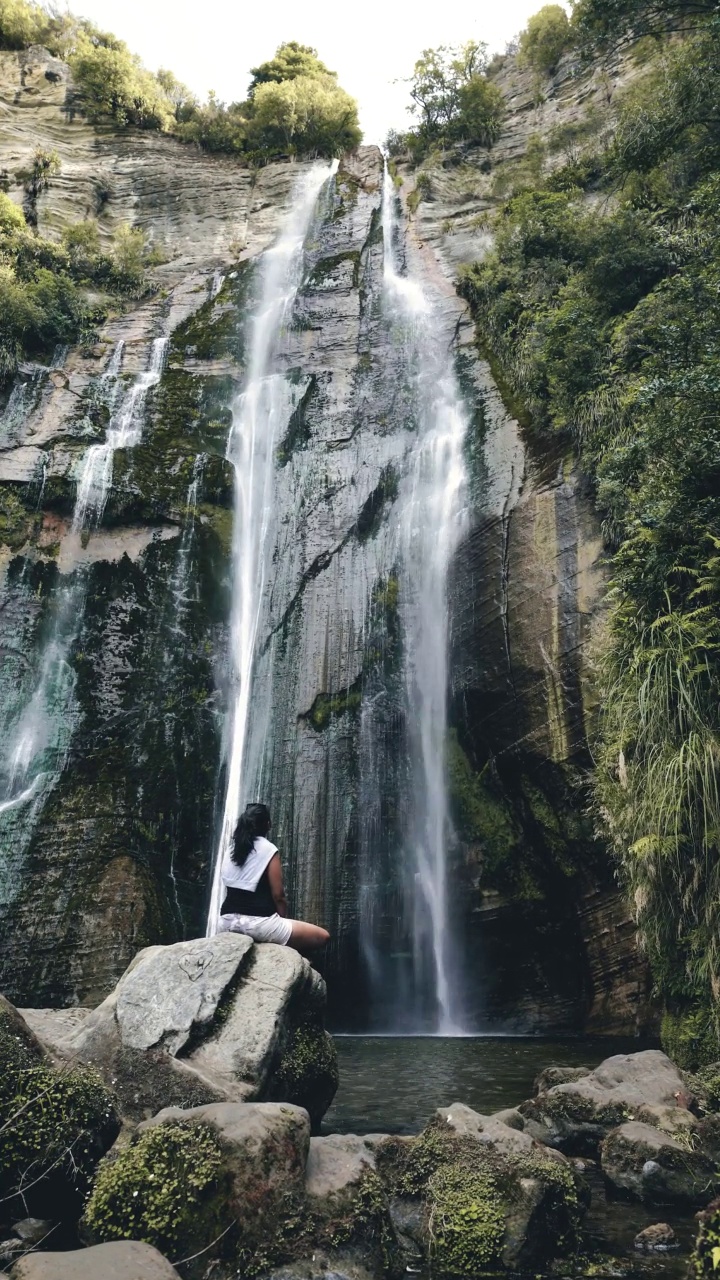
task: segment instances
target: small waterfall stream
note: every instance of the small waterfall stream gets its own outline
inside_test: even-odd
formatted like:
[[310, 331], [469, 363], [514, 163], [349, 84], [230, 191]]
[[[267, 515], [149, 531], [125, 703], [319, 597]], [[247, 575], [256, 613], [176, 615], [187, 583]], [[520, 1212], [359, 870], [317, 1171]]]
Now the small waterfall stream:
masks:
[[400, 613], [403, 632], [409, 778], [405, 920], [411, 927], [413, 954], [413, 1012], [417, 1027], [430, 1028], [444, 1035], [462, 1034], [462, 989], [460, 967], [456, 962], [448, 900], [448, 852], [454, 838], [447, 804], [446, 755], [449, 616], [447, 594], [448, 573], [465, 525], [464, 505], [466, 480], [463, 450], [467, 421], [449, 350], [433, 305], [418, 280], [400, 267], [397, 243], [400, 232], [394, 186], [385, 166], [382, 207], [385, 301], [389, 318], [406, 344], [405, 359], [415, 404], [416, 435], [400, 491]]
[[226, 790], [221, 830], [215, 858], [207, 931], [214, 934], [221, 901], [220, 871], [223, 854], [232, 836], [244, 797], [244, 766], [251, 702], [252, 676], [271, 542], [269, 531], [275, 515], [273, 484], [277, 446], [291, 410], [286, 377], [273, 367], [304, 271], [303, 246], [313, 220], [318, 198], [330, 172], [326, 164], [317, 164], [304, 174], [296, 186], [290, 212], [278, 241], [264, 254], [259, 298], [252, 328], [246, 385], [235, 403], [227, 450], [235, 471], [235, 505], [232, 554], [233, 588], [231, 623], [232, 688]]
[[[64, 766], [75, 723], [74, 694], [76, 674], [69, 657], [82, 622], [87, 585], [87, 568], [80, 563], [74, 570], [60, 578], [49, 603], [35, 670], [10, 691], [2, 709], [2, 745], [0, 749], [0, 840], [5, 834], [18, 856], [26, 848], [39, 813]], [[149, 391], [160, 379], [169, 339], [162, 337], [153, 341], [148, 369], [140, 373], [122, 396], [119, 382], [124, 350], [122, 340], [116, 346], [98, 382], [112, 414], [104, 443], [90, 446], [82, 455], [77, 472], [77, 490], [70, 535], [79, 545], [90, 525], [99, 522], [110, 490], [114, 449], [138, 444], [142, 434], [144, 405]], [[4, 891], [12, 892], [10, 883]]]

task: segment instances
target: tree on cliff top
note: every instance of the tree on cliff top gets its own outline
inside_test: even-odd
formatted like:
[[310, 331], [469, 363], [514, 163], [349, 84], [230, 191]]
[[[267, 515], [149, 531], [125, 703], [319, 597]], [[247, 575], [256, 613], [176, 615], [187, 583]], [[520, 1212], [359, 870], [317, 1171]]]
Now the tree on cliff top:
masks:
[[330, 77], [337, 81], [337, 74], [330, 71], [318, 57], [314, 48], [291, 41], [280, 44], [273, 58], [252, 69], [251, 74], [253, 78], [249, 87], [248, 96], [252, 98], [258, 85], [269, 83], [279, 83], [303, 77], [319, 78]]
[[548, 4], [529, 19], [527, 26], [519, 37], [518, 64], [529, 66], [539, 72], [547, 74], [554, 70], [561, 56], [571, 44], [573, 39], [571, 26], [565, 11], [560, 4]]
[[470, 40], [460, 47], [452, 48], [445, 46], [424, 50], [422, 56], [416, 61], [410, 82], [410, 95], [418, 122], [415, 128], [400, 136], [396, 136], [390, 146], [393, 151], [407, 147], [416, 159], [420, 159], [433, 146], [445, 146], [457, 142], [468, 142], [491, 147], [499, 135], [504, 109], [504, 99], [499, 89], [487, 79], [486, 44]]
[[51, 13], [35, 0], [0, 0], [0, 49], [17, 50], [36, 42], [68, 62], [90, 121], [109, 120], [116, 124], [173, 133], [210, 151], [245, 153], [258, 162], [279, 154], [332, 156], [357, 145], [361, 139], [356, 102], [339, 86], [336, 74], [326, 67], [313, 48], [292, 41], [280, 44], [273, 58], [253, 69], [248, 100], [224, 105], [211, 93], [204, 105], [169, 71], [149, 72], [121, 40], [72, 15]]

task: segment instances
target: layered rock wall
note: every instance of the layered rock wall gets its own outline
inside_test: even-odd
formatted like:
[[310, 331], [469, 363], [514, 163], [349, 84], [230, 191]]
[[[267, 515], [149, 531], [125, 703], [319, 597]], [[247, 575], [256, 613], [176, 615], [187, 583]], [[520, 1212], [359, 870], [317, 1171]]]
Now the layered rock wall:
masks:
[[[257, 259], [281, 226], [301, 165], [277, 163], [255, 172], [156, 134], [94, 130], [74, 110], [67, 68], [38, 49], [0, 56], [0, 161], [11, 195], [23, 203], [23, 172], [37, 147], [58, 151], [62, 169], [36, 206], [39, 231], [55, 236], [70, 221], [96, 216], [104, 239], [125, 221], [142, 227], [164, 256], [155, 297], [108, 319], [94, 348], [60, 355], [53, 369], [26, 368], [0, 423], [0, 484], [16, 515], [4, 530], [2, 632], [5, 690], [29, 699], [62, 586], [82, 574], [81, 601], [41, 785], [29, 804], [0, 811], [0, 910], [5, 941], [0, 983], [22, 1003], [96, 1002], [110, 989], [138, 947], [201, 933], [223, 784], [232, 483], [225, 452], [233, 402], [242, 383]], [[571, 458], [539, 456], [502, 401], [453, 284], [456, 265], [481, 253], [487, 236], [475, 223], [487, 186], [480, 153], [433, 174], [434, 191], [406, 219], [401, 251], [431, 298], [468, 403], [472, 518], [451, 581], [451, 782], [459, 838], [451, 856], [474, 1016], [534, 1029], [576, 1027], [589, 1017], [594, 1030], [632, 1031], [643, 1024], [645, 991], [630, 922], [585, 817], [582, 781], [587, 726], [587, 647], [602, 591], [599, 530]], [[368, 920], [386, 950], [397, 933], [398, 747], [402, 734], [395, 500], [413, 438], [402, 353], [382, 313], [381, 155], [373, 147], [341, 162], [307, 249], [306, 275], [283, 343], [282, 365], [291, 408], [277, 459], [271, 581], [264, 602], [249, 750], [253, 787], [273, 804], [296, 913], [323, 920], [336, 937], [329, 963], [331, 1001], [344, 1018], [366, 1019], [362, 934]], [[124, 388], [144, 369], [159, 335], [169, 338], [166, 367], [147, 398], [141, 443], [115, 454], [111, 489], [101, 526], [82, 539], [70, 529], [77, 467], [86, 445], [103, 439], [109, 412], [104, 375], [122, 343], [119, 378]], [[511, 158], [530, 109], [523, 94], [496, 156]]]

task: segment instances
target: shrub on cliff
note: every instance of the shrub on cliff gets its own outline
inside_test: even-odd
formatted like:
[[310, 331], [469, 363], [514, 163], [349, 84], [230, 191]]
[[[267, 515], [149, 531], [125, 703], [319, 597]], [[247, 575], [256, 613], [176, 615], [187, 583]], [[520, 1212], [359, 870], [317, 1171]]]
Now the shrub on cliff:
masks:
[[417, 126], [401, 136], [391, 135], [391, 152], [407, 148], [418, 161], [433, 147], [441, 147], [463, 142], [490, 147], [498, 139], [504, 114], [504, 101], [502, 93], [487, 77], [486, 44], [470, 40], [462, 46], [453, 49], [446, 46], [425, 50], [416, 63], [409, 84]]
[[[578, 186], [559, 191], [558, 174], [506, 203], [497, 222], [495, 250], [467, 273], [460, 287], [473, 304], [483, 336], [540, 432], [565, 432], [593, 485], [612, 564], [611, 605], [598, 658], [601, 715], [595, 749], [597, 817], [616, 851], [666, 1010], [665, 1043], [689, 1065], [718, 1058], [720, 1002], [720, 452], [716, 424], [720, 414], [720, 237], [720, 126], [717, 111], [720, 22], [706, 21], [696, 30], [697, 13], [690, 36], [659, 49], [653, 66], [619, 106], [616, 140], [595, 159], [592, 181], [614, 191], [608, 212], [589, 211]], [[673, 11], [679, 22], [688, 8], [677, 2]], [[584, 182], [582, 167], [574, 167], [574, 182]]]

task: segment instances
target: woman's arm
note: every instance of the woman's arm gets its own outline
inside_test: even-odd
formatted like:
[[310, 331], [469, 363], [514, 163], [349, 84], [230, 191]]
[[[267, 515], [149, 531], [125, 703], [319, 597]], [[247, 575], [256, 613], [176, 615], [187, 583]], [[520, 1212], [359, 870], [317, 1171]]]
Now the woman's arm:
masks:
[[278, 914], [283, 917], [288, 917], [288, 907], [284, 890], [282, 870], [280, 857], [277, 853], [272, 857], [267, 869], [270, 891]]

